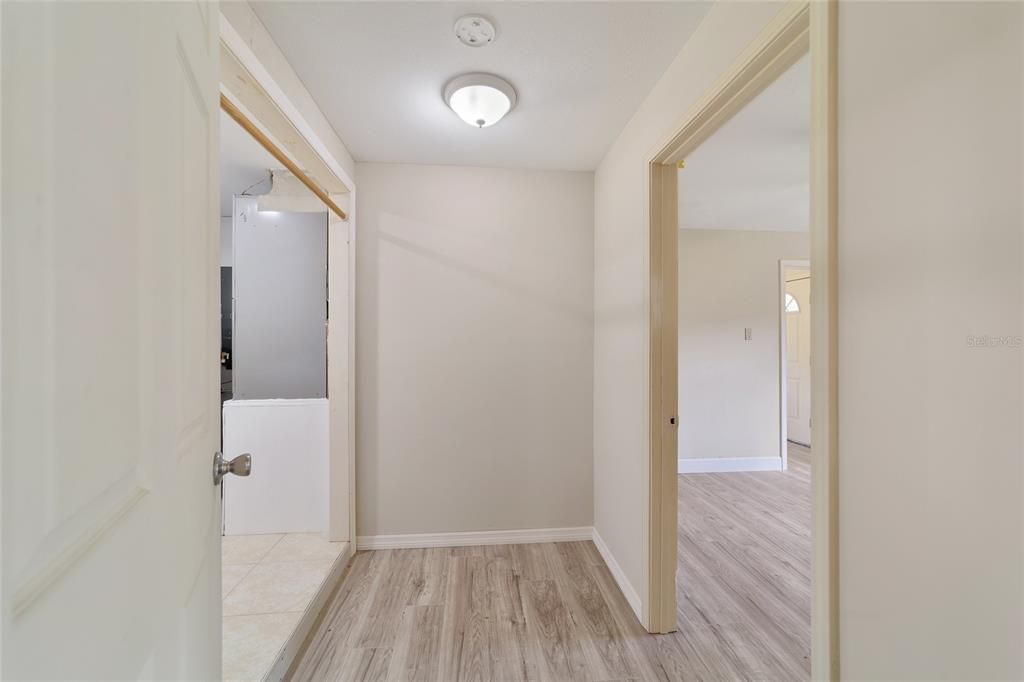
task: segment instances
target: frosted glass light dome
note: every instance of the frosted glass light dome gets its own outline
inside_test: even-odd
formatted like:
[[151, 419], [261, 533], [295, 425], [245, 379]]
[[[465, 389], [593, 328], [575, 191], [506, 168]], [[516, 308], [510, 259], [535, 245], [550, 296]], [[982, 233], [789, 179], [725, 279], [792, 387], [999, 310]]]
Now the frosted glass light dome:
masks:
[[480, 128], [492, 126], [499, 121], [515, 106], [517, 97], [514, 88], [506, 81], [491, 74], [474, 73], [457, 77], [448, 83], [444, 92], [444, 98], [449, 107], [467, 124]]

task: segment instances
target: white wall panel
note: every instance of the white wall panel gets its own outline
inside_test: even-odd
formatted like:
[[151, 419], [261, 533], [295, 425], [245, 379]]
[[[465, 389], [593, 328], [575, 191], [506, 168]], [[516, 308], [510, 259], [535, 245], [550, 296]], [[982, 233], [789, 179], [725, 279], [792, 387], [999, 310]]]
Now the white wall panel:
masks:
[[226, 535], [296, 532], [318, 533], [326, 531], [328, 500], [328, 401], [324, 399], [278, 400], [226, 401], [223, 408], [224, 458], [229, 459], [245, 452], [252, 453], [252, 471], [249, 477], [228, 476], [224, 480], [224, 522]]

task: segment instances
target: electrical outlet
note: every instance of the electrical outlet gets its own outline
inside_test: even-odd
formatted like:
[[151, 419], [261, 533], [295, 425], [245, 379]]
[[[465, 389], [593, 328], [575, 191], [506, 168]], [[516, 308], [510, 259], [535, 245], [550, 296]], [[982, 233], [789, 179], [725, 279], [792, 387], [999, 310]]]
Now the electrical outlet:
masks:
[[744, 341], [748, 341], [752, 340], [752, 328], [747, 327], [749, 328], [744, 328]]

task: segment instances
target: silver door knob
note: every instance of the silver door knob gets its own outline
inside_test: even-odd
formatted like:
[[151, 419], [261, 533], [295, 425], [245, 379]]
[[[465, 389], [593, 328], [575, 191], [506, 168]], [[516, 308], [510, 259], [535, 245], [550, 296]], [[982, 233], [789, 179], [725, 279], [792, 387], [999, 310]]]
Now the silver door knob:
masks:
[[220, 484], [225, 475], [229, 473], [239, 476], [245, 477], [250, 475], [251, 471], [251, 454], [245, 453], [238, 456], [229, 461], [224, 460], [222, 453], [216, 452], [214, 457], [213, 466], [213, 478], [215, 486]]

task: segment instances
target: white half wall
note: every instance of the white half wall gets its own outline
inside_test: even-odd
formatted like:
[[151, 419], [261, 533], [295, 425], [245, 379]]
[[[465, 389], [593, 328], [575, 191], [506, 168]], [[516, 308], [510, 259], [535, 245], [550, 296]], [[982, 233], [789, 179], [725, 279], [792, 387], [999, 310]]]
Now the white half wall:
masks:
[[780, 3], [719, 3], [715, 4], [609, 150], [595, 173], [594, 404], [594, 525], [624, 574], [646, 603], [648, 592], [646, 569], [647, 523], [649, 492], [649, 349], [648, 200], [646, 181], [648, 159], [681, 124], [684, 116], [783, 7]]
[[370, 164], [356, 165], [360, 200], [357, 247], [357, 534], [362, 537], [469, 531], [591, 527], [592, 523], [593, 175], [587, 172], [550, 172], [470, 167]]
[[299, 400], [230, 400], [223, 404], [223, 452], [226, 460], [247, 452], [252, 455], [252, 471], [248, 477], [226, 476], [223, 481], [225, 535], [280, 533], [326, 533], [328, 520], [328, 402], [325, 398]]
[[839, 452], [839, 542], [841, 678], [851, 680], [1024, 679], [1024, 439], [1022, 433], [1024, 370], [1024, 217], [1020, 200], [1024, 151], [1022, 95], [1024, 88], [1024, 6], [1020, 3], [843, 3], [839, 15]]
[[[779, 261], [809, 258], [809, 233], [796, 232], [684, 229], [679, 231], [679, 399], [678, 459], [780, 458]], [[751, 340], [745, 340], [745, 328], [751, 328]]]

